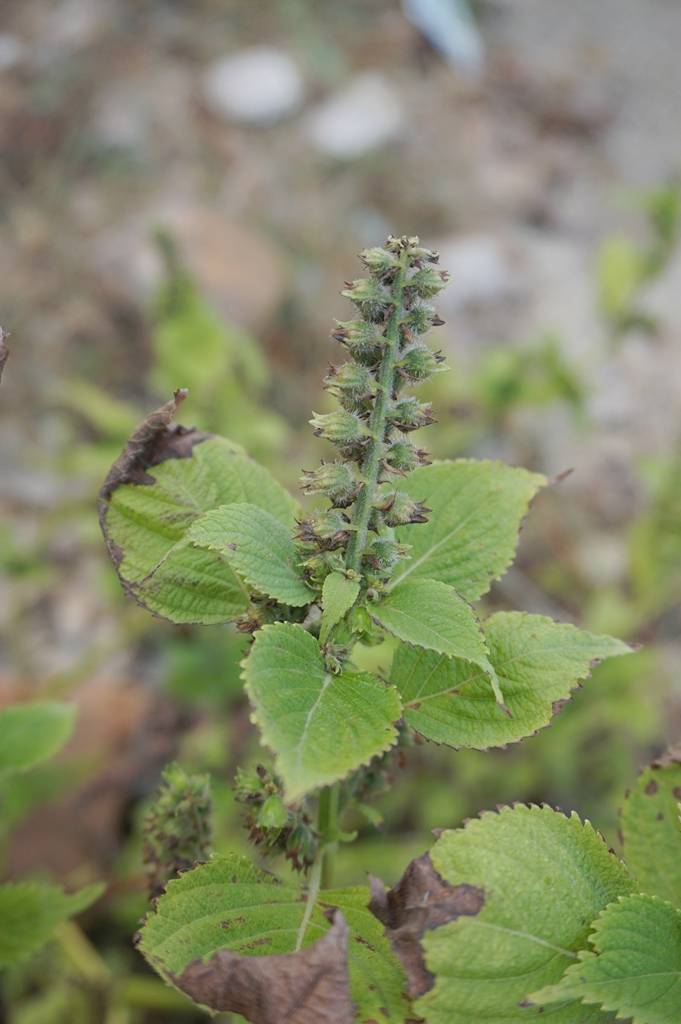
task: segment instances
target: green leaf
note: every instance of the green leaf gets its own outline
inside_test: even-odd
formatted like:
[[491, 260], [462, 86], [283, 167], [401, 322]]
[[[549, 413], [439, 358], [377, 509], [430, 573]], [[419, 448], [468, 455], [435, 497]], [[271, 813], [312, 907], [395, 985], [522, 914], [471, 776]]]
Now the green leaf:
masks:
[[435, 580], [419, 579], [407, 581], [388, 593], [377, 605], [367, 605], [371, 617], [389, 633], [410, 644], [451, 657], [456, 657], [477, 665], [486, 673], [497, 701], [502, 705], [503, 701], [494, 669], [490, 663], [486, 643], [475, 614], [468, 603], [451, 587]]
[[[176, 623], [220, 623], [234, 619], [244, 612], [250, 602], [246, 589], [220, 554], [187, 545], [187, 533], [194, 522], [210, 509], [237, 502], [248, 502], [264, 509], [288, 528], [293, 527], [294, 503], [285, 490], [272, 478], [268, 471], [244, 455], [238, 448], [223, 438], [199, 434], [194, 441], [192, 432], [175, 435], [168, 433], [161, 460], [145, 466], [142, 482], [117, 482], [108, 489], [109, 499], [102, 512], [102, 521], [109, 548], [124, 588], [151, 611]], [[138, 467], [122, 479], [141, 476]]]
[[[165, 977], [172, 975], [173, 981], [181, 987], [181, 974], [190, 963], [199, 959], [207, 960], [215, 951], [226, 949], [245, 957], [293, 954], [306, 905], [299, 885], [279, 883], [274, 877], [253, 867], [247, 859], [231, 855], [214, 859], [171, 881], [142, 928], [139, 948], [150, 963]], [[402, 1024], [407, 1016], [408, 1004], [403, 994], [404, 978], [400, 965], [391, 951], [380, 924], [367, 909], [369, 894], [367, 889], [359, 888], [322, 891], [312, 912], [303, 943], [307, 947], [322, 937], [330, 927], [323, 912], [331, 907], [340, 908], [350, 928], [349, 959], [351, 996], [358, 1009], [357, 1021]]]
[[211, 510], [196, 520], [189, 529], [187, 537], [194, 545], [221, 554], [237, 574], [257, 591], [290, 606], [304, 606], [312, 601], [314, 594], [304, 581], [298, 567], [299, 555], [289, 528], [265, 510], [249, 503], [234, 503]]
[[566, 700], [579, 680], [588, 676], [594, 662], [615, 655], [630, 653], [630, 648], [622, 642], [606, 636], [596, 636], [566, 624], [558, 624], [546, 617], [515, 612], [500, 612], [491, 617], [483, 626], [491, 663], [495, 669], [510, 715], [505, 714], [491, 695], [487, 673], [458, 658], [450, 658], [402, 644], [396, 652], [390, 678], [402, 695], [406, 722], [427, 739], [452, 746], [484, 749], [516, 742], [548, 724], [560, 703]]
[[58, 886], [34, 882], [23, 882], [15, 884], [0, 885], [0, 967], [15, 964], [39, 949], [50, 938], [55, 927], [62, 921], [81, 912], [96, 900], [104, 890], [104, 886], [99, 884], [91, 885], [71, 894], [67, 894]]
[[17, 704], [0, 711], [0, 777], [28, 770], [55, 755], [70, 738], [76, 719], [76, 705], [51, 701], [40, 701], [27, 704]]
[[322, 591], [322, 607], [323, 611], [320, 635], [320, 641], [324, 643], [331, 629], [339, 623], [356, 601], [360, 588], [359, 580], [348, 579], [342, 572], [332, 572], [325, 578]]
[[643, 770], [626, 799], [621, 815], [621, 829], [625, 859], [643, 891], [681, 906], [681, 823], [679, 819], [679, 802], [681, 798], [681, 751], [670, 753]]
[[578, 962], [570, 966], [559, 983], [536, 992], [532, 997], [533, 1004], [542, 1005], [578, 1000], [588, 1004], [597, 1004], [607, 1011], [615, 1011], [619, 1020], [631, 1020], [632, 1024], [678, 1024], [681, 1016], [681, 910], [653, 896], [634, 894], [621, 898], [604, 909], [596, 921], [590, 941], [595, 951], [580, 951]]
[[287, 799], [292, 802], [318, 787], [331, 784], [389, 748], [396, 739], [395, 721], [401, 716], [401, 704], [396, 690], [371, 675], [346, 671], [336, 675], [327, 672], [317, 641], [300, 626], [288, 623], [267, 625], [258, 633], [250, 653], [243, 663], [245, 683], [264, 742], [275, 752], [278, 771], [284, 782]]
[[422, 501], [432, 510], [427, 523], [404, 526], [397, 531], [399, 541], [411, 546], [410, 557], [397, 567], [391, 586], [396, 586], [406, 579], [434, 579], [454, 587], [463, 598], [474, 601], [487, 592], [492, 581], [502, 576], [514, 558], [520, 523], [537, 491], [547, 483], [545, 476], [491, 461], [459, 460], [435, 463], [418, 469], [411, 474], [402, 486], [414, 499]]
[[[451, 886], [468, 885], [481, 889], [485, 899], [477, 916], [463, 916], [423, 935], [426, 965], [436, 978], [434, 987], [415, 1005], [428, 1024], [509, 1024], [535, 1015], [520, 1005], [536, 989], [557, 982], [587, 942], [591, 922], [611, 901], [632, 891], [631, 880], [590, 824], [545, 807], [519, 805], [484, 814], [460, 830], [445, 832], [430, 852], [434, 867]], [[559, 1009], [549, 1017], [553, 1024], [585, 1024], [602, 1019], [596, 1011], [575, 1015], [574, 1011]]]

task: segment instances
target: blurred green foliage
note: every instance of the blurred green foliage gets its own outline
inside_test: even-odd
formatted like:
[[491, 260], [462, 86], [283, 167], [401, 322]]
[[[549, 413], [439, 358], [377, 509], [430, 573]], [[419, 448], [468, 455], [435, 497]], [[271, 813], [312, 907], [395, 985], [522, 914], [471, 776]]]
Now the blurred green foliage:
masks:
[[638, 329], [650, 334], [656, 334], [657, 326], [655, 318], [642, 304], [645, 288], [664, 272], [677, 244], [681, 222], [681, 188], [675, 183], [634, 196], [634, 202], [644, 215], [648, 237], [645, 242], [636, 242], [625, 236], [615, 236], [605, 240], [601, 245], [597, 260], [597, 280], [600, 310], [613, 340], [618, 341], [631, 329]]

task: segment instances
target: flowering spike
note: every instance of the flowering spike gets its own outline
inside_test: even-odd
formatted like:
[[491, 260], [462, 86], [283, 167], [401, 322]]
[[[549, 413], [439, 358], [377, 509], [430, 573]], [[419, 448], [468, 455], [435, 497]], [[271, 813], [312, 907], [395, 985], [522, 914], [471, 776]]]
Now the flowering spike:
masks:
[[316, 434], [335, 444], [340, 457], [304, 474], [303, 487], [308, 494], [327, 496], [330, 508], [299, 523], [298, 541], [302, 544], [301, 561], [307, 580], [314, 587], [321, 587], [328, 572], [352, 570], [362, 576], [364, 588], [380, 587], [406, 550], [393, 539], [391, 529], [407, 524], [425, 522], [428, 510], [389, 482], [428, 462], [426, 452], [412, 444], [405, 435], [432, 422], [431, 406], [401, 392], [444, 368], [442, 354], [432, 352], [419, 338], [443, 322], [428, 301], [444, 287], [449, 275], [437, 268], [438, 254], [421, 246], [417, 237], [389, 237], [384, 247], [369, 248], [359, 255], [370, 276], [349, 282], [342, 294], [354, 303], [360, 318], [338, 322], [331, 336], [345, 347], [349, 360], [340, 366], [330, 368], [323, 384], [342, 406], [332, 413], [316, 414], [311, 422]]

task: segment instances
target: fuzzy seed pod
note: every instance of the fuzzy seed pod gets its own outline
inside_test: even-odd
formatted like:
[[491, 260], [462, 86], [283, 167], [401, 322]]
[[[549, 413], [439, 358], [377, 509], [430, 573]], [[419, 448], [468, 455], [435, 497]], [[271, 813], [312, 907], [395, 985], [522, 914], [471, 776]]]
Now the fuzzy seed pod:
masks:
[[411, 472], [420, 465], [428, 464], [427, 453], [422, 449], [418, 449], [408, 440], [397, 440], [388, 448], [384, 460], [386, 467], [398, 473], [405, 474]]
[[394, 567], [407, 552], [407, 548], [386, 536], [379, 536], [374, 539], [368, 547], [364, 555], [364, 563], [378, 575], [389, 575]]
[[420, 382], [426, 380], [433, 374], [443, 369], [444, 358], [441, 353], [431, 351], [428, 347], [419, 344], [407, 351], [398, 364], [398, 368], [407, 380], [413, 382]]
[[411, 396], [397, 400], [394, 404], [389, 414], [390, 420], [400, 431], [407, 432], [429, 425], [433, 420], [430, 403], [421, 403], [415, 398]]
[[374, 247], [363, 251], [359, 254], [359, 258], [369, 271], [372, 277], [377, 280], [383, 282], [394, 274], [398, 266], [398, 261], [393, 254], [380, 247]]
[[431, 267], [424, 267], [418, 270], [406, 281], [405, 290], [411, 298], [428, 299], [434, 297], [445, 287], [449, 279], [449, 274], [445, 271], [437, 270]]
[[314, 429], [315, 436], [322, 437], [341, 447], [354, 445], [363, 440], [367, 434], [366, 428], [359, 417], [345, 410], [338, 410], [327, 414], [314, 414], [310, 422]]
[[340, 510], [332, 509], [313, 518], [299, 522], [299, 531], [295, 538], [307, 544], [314, 544], [323, 550], [333, 550], [346, 544], [348, 539], [351, 527], [348, 518]]
[[428, 305], [419, 304], [415, 304], [406, 314], [401, 321], [403, 328], [411, 332], [412, 335], [422, 335], [428, 332], [433, 326], [442, 326], [445, 322], [439, 318], [434, 308]]
[[427, 522], [429, 510], [424, 503], [413, 499], [407, 494], [398, 490], [391, 493], [377, 504], [376, 508], [383, 513], [383, 521], [386, 526], [393, 528], [397, 526]]
[[419, 267], [428, 262], [435, 264], [439, 263], [440, 255], [437, 250], [432, 250], [422, 247], [417, 244], [410, 245], [410, 266]]
[[376, 365], [381, 359], [385, 346], [386, 339], [377, 325], [360, 320], [337, 322], [336, 328], [332, 333], [332, 337], [337, 341], [345, 345], [353, 359], [360, 364], [372, 367]]
[[318, 836], [303, 804], [293, 810], [287, 808], [281, 796], [281, 783], [275, 775], [262, 765], [257, 765], [255, 772], [238, 771], [235, 783], [235, 799], [244, 806], [244, 823], [249, 832], [249, 839], [261, 849], [264, 854], [275, 854], [283, 851], [298, 872], [307, 870], [314, 860], [318, 843]]
[[320, 587], [328, 574], [334, 571], [341, 571], [344, 567], [342, 550], [333, 551], [324, 550], [304, 558], [301, 563], [305, 577], [312, 587]]
[[341, 293], [345, 297], [350, 299], [355, 305], [363, 318], [373, 323], [379, 323], [384, 321], [392, 305], [391, 295], [382, 284], [371, 279], [359, 279], [349, 283]]
[[303, 490], [309, 495], [325, 495], [334, 507], [344, 508], [351, 504], [355, 497], [359, 486], [351, 463], [336, 461], [322, 463], [318, 469], [311, 471], [305, 471], [302, 480]]
[[370, 399], [375, 395], [376, 382], [370, 370], [366, 367], [353, 362], [348, 362], [339, 367], [331, 366], [324, 380], [324, 385], [327, 390], [336, 397], [345, 408], [352, 411], [357, 411]]

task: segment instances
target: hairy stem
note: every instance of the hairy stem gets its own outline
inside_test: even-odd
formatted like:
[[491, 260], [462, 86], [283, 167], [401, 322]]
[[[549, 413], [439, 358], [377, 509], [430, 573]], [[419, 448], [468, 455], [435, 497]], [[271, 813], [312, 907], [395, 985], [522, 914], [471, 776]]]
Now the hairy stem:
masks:
[[387, 414], [392, 395], [399, 342], [399, 329], [402, 310], [402, 297], [406, 267], [406, 254], [400, 257], [400, 267], [395, 278], [392, 291], [394, 305], [386, 332], [386, 343], [378, 375], [378, 390], [370, 422], [371, 441], [362, 466], [363, 485], [354, 506], [353, 523], [355, 529], [349, 541], [346, 552], [346, 567], [358, 571], [366, 544], [370, 517], [378, 481], [381, 459], [384, 453]]

